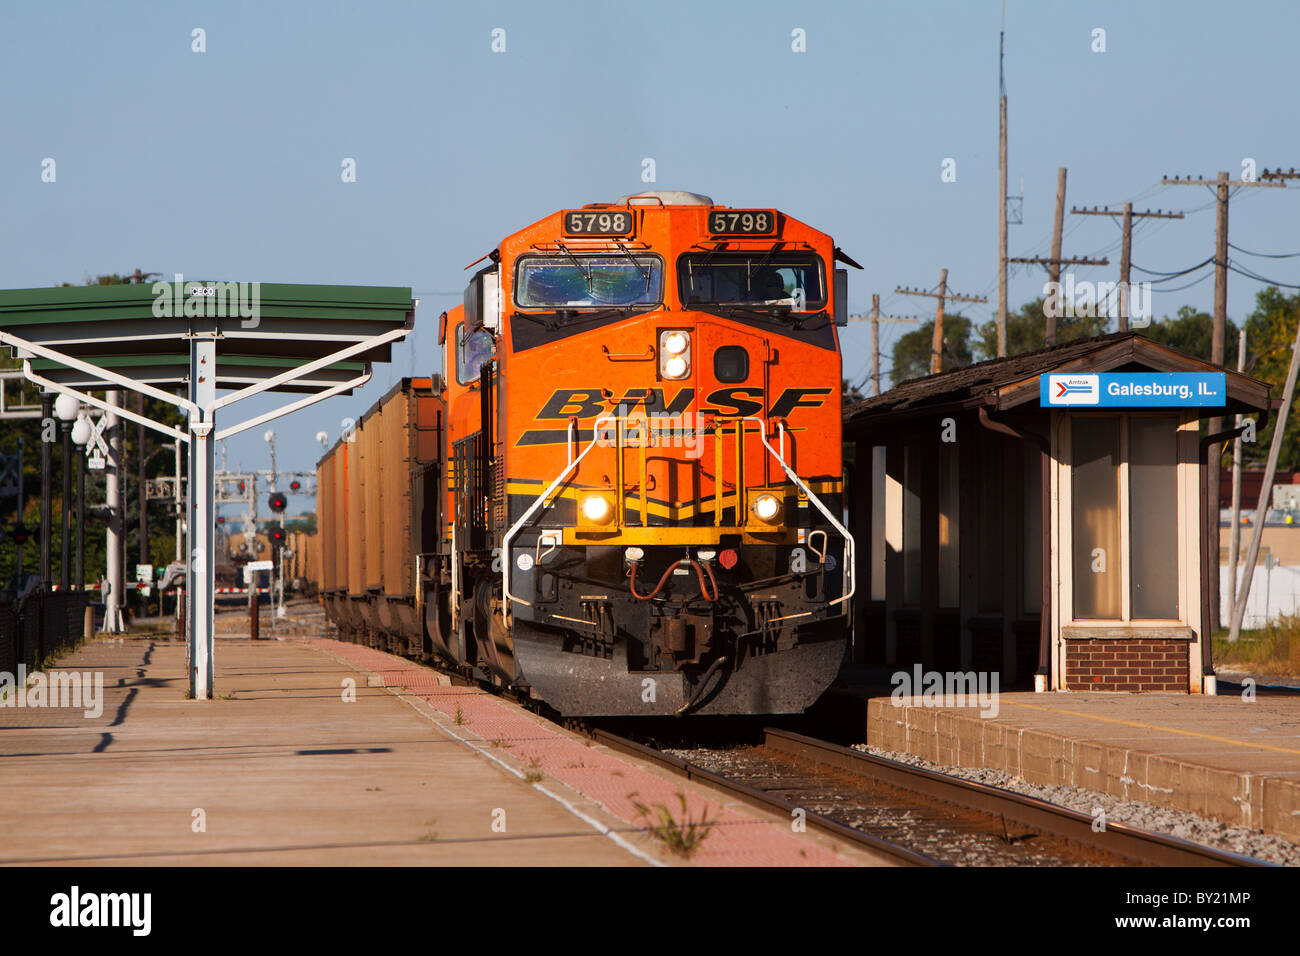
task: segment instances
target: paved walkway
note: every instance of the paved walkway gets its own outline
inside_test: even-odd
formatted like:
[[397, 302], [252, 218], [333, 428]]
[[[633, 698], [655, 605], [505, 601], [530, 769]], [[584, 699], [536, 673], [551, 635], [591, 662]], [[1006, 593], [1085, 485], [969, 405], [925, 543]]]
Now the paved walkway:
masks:
[[645, 833], [635, 805], [679, 807], [677, 792], [686, 793], [691, 818], [706, 814], [717, 822], [690, 864], [838, 864], [870, 862], [868, 857], [817, 834], [791, 834], [787, 823], [596, 746], [490, 694], [451, 685], [433, 671], [367, 648], [331, 641], [219, 641], [216, 650], [218, 700], [199, 702], [184, 700], [184, 646], [170, 641], [101, 639], [73, 653], [54, 669], [103, 674], [103, 714], [87, 717], [82, 708], [0, 707], [0, 833], [0, 864], [367, 865], [623, 865], [681, 864]]

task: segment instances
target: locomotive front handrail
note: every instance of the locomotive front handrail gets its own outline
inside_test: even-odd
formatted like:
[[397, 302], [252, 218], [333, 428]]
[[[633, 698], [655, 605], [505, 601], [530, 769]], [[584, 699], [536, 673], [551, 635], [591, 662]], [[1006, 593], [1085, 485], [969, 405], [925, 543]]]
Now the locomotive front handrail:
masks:
[[782, 452], [778, 453], [766, 439], [766, 423], [758, 416], [748, 416], [744, 421], [753, 421], [759, 424], [759, 437], [764, 446], [777, 461], [785, 473], [841, 535], [845, 539], [846, 545], [844, 560], [844, 569], [849, 585], [847, 593], [828, 603], [834, 605], [849, 601], [854, 595], [856, 588], [855, 559], [855, 541], [853, 536], [834, 516], [812, 490], [784, 460], [785, 438], [785, 423], [778, 421], [777, 426]]
[[508, 530], [502, 540], [502, 613], [503, 619], [508, 612], [510, 602], [515, 601], [531, 608], [531, 602], [510, 594], [510, 571], [512, 564], [510, 553], [510, 544], [513, 539], [534, 514], [576, 467], [598, 443], [600, 436], [600, 427], [603, 422], [618, 422], [616, 416], [602, 416], [597, 418], [593, 424], [593, 432], [591, 441], [576, 458], [572, 457], [543, 493], [537, 497], [525, 512]]

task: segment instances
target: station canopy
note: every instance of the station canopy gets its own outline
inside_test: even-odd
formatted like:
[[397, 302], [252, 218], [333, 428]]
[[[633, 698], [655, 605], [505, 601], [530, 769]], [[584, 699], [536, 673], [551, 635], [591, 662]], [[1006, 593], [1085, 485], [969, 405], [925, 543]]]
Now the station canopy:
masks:
[[[211, 698], [213, 688], [213, 562], [215, 442], [335, 395], [347, 393], [369, 381], [373, 363], [390, 361], [392, 345], [413, 330], [415, 305], [410, 288], [185, 280], [177, 275], [176, 281], [122, 285], [0, 290], [0, 341], [23, 363], [23, 376], [48, 392], [63, 393], [186, 443], [189, 447], [187, 599], [190, 691], [197, 700]], [[139, 414], [110, 397], [94, 396], [93, 391], [131, 390], [179, 407], [189, 419], [183, 428]], [[270, 391], [308, 393], [270, 411], [218, 428], [229, 407], [247, 398]]]
[[58, 360], [22, 348], [10, 336], [59, 352], [95, 366], [165, 390], [188, 383], [191, 341], [198, 336], [216, 338], [216, 388], [238, 389], [276, 377], [360, 343], [382, 340], [348, 357], [277, 383], [267, 391], [314, 392], [365, 376], [372, 363], [390, 361], [392, 340], [386, 333], [413, 328], [414, 311], [411, 288], [260, 283], [254, 295], [254, 284], [189, 281], [148, 284], [0, 290], [0, 330], [17, 357], [31, 356], [30, 368], [41, 377], [80, 389], [103, 389], [117, 386], [88, 369], [70, 367]]

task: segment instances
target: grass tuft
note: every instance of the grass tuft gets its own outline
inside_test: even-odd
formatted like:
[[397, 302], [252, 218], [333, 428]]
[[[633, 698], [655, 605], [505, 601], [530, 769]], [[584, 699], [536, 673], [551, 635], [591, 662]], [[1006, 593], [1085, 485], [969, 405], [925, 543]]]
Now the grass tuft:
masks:
[[1214, 664], [1238, 670], [1246, 670], [1269, 675], [1300, 675], [1300, 614], [1281, 614], [1262, 629], [1242, 632], [1238, 643], [1229, 643], [1225, 631], [1222, 636], [1216, 635], [1213, 641]]
[[685, 794], [679, 791], [676, 795], [680, 803], [681, 813], [680, 819], [667, 805], [657, 804], [651, 807], [634, 800], [633, 804], [639, 817], [649, 819], [648, 831], [652, 837], [660, 841], [671, 852], [688, 860], [708, 836], [716, 823], [716, 819], [710, 820], [707, 815], [707, 808], [702, 811], [699, 820], [693, 820], [690, 815]]

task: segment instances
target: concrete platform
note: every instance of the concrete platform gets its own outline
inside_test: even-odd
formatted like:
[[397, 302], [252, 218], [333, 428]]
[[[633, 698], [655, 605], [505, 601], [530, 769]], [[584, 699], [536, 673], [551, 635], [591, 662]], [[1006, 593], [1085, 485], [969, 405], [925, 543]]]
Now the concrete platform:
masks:
[[1300, 842], [1300, 697], [1261, 695], [1249, 702], [1238, 694], [1213, 697], [1179, 694], [1092, 693], [1000, 694], [996, 716], [983, 717], [977, 707], [928, 707], [917, 698], [874, 697], [867, 703], [867, 739], [870, 744], [952, 766], [992, 768], [1019, 776], [1032, 783], [1085, 787], [1121, 797], [1194, 812], [1229, 824], [1258, 828]]
[[218, 699], [201, 703], [184, 699], [185, 646], [170, 641], [101, 639], [75, 652], [53, 668], [103, 674], [103, 713], [87, 717], [82, 708], [0, 707], [0, 865], [638, 865], [683, 863], [646, 834], [634, 804], [677, 806], [676, 792], [686, 792], [691, 813], [718, 820], [690, 864], [854, 864], [872, 860], [815, 834], [790, 834], [789, 823], [728, 802], [725, 796], [652, 772], [476, 689], [453, 687], [434, 672], [378, 652], [336, 642], [218, 640], [216, 653]]

